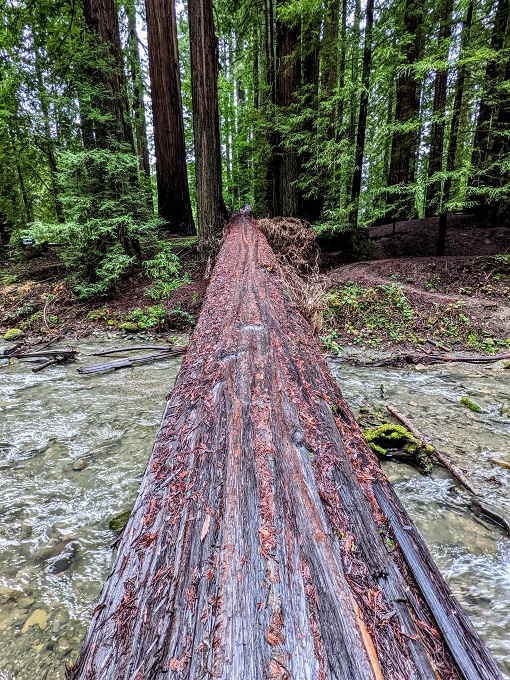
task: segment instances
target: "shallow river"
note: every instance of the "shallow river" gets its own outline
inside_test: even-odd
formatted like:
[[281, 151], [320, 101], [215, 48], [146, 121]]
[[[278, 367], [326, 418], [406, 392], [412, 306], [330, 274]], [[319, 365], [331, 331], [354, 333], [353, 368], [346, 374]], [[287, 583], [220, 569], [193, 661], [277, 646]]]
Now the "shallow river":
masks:
[[[72, 365], [51, 368], [33, 375], [31, 362], [16, 361], [0, 368], [0, 680], [61, 680], [66, 666], [76, 656], [95, 600], [112, 562], [110, 546], [116, 535], [109, 527], [110, 520], [132, 506], [159, 424], [166, 396], [179, 370], [179, 360], [170, 360], [106, 374], [80, 376]], [[356, 412], [363, 406], [381, 404], [381, 384], [388, 401], [411, 418], [419, 428], [468, 472], [485, 497], [510, 516], [510, 471], [492, 464], [491, 458], [510, 460], [509, 432], [510, 428], [510, 372], [496, 365], [480, 368], [467, 365], [436, 366], [420, 370], [365, 369], [331, 364], [346, 398]], [[476, 518], [467, 508], [467, 496], [453, 492], [453, 481], [441, 470], [425, 478], [406, 465], [385, 462], [385, 469], [450, 585], [497, 660], [505, 677], [510, 679], [510, 539], [499, 528]], [[108, 347], [132, 344], [115, 339], [97, 339], [79, 344], [81, 364], [99, 363], [100, 359], [84, 355]], [[459, 404], [460, 397], [468, 395], [484, 409], [480, 415], [472, 413]]]

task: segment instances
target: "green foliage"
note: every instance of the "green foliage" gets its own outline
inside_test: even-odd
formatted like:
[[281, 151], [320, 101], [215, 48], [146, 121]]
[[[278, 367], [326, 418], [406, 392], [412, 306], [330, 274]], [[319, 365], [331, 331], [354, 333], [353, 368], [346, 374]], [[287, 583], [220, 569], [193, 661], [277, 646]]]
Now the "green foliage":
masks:
[[148, 295], [155, 301], [167, 299], [171, 292], [183, 285], [189, 283], [190, 279], [188, 274], [178, 277], [181, 270], [181, 265], [178, 257], [172, 251], [172, 242], [164, 242], [160, 244], [158, 251], [152, 259], [144, 261], [143, 268], [147, 276], [151, 278], [154, 282], [148, 289]]
[[155, 232], [158, 222], [149, 208], [140, 197], [140, 190], [136, 182], [137, 159], [133, 154], [117, 151], [96, 149], [77, 152], [63, 152], [59, 158], [60, 169], [59, 182], [64, 221], [60, 223], [33, 222], [26, 233], [28, 237], [41, 241], [53, 241], [63, 245], [61, 256], [64, 262], [71, 268], [78, 295], [85, 298], [97, 295], [106, 295], [136, 261], [136, 245], [140, 238]]

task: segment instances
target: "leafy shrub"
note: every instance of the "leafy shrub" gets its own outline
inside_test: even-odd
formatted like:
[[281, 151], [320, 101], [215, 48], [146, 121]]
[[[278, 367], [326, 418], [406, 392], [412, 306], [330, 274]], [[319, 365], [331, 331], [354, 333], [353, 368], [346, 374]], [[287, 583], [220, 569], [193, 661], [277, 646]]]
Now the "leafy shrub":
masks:
[[133, 154], [120, 151], [95, 149], [76, 152], [63, 152], [59, 157], [59, 181], [61, 202], [64, 219], [62, 223], [51, 224], [35, 222], [30, 225], [26, 236], [40, 242], [60, 242], [64, 247], [61, 254], [63, 261], [71, 268], [78, 295], [85, 298], [97, 295], [106, 295], [135, 261], [139, 252], [138, 240], [143, 236], [155, 232], [158, 223], [148, 202], [144, 201], [136, 179], [137, 159]]
[[181, 270], [181, 265], [178, 257], [171, 251], [172, 247], [171, 242], [164, 242], [159, 245], [159, 249], [153, 258], [144, 262], [143, 267], [145, 272], [154, 282], [147, 291], [149, 296], [156, 301], [167, 299], [171, 292], [183, 285], [190, 282], [189, 276], [185, 274], [179, 278]]

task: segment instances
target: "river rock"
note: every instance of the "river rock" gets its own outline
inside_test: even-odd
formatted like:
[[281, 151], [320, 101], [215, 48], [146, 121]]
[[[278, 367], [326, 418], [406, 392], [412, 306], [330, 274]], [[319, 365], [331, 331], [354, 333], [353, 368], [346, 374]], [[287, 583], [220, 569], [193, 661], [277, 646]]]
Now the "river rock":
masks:
[[119, 325], [119, 328], [127, 332], [137, 332], [139, 329], [138, 324], [134, 322], [124, 322]]
[[35, 603], [35, 599], [31, 597], [23, 597], [18, 600], [18, 606], [22, 608], [28, 608], [31, 606]]
[[23, 592], [19, 590], [5, 586], [0, 586], [0, 603], [4, 604], [10, 601], [15, 601], [23, 596]]
[[41, 609], [36, 609], [26, 621], [22, 629], [22, 633], [26, 633], [31, 626], [37, 625], [41, 630], [45, 630], [47, 625], [47, 615], [45, 610]]
[[85, 469], [88, 465], [87, 461], [83, 459], [78, 459], [74, 461], [72, 468], [75, 471], [81, 471]]
[[19, 329], [13, 328], [7, 331], [3, 336], [4, 340], [9, 341], [15, 341], [25, 337], [25, 335], [23, 331]]
[[60, 554], [53, 558], [49, 560], [50, 566], [51, 571], [55, 574], [59, 574], [64, 572], [68, 570], [71, 566], [74, 559], [76, 555], [77, 549], [75, 543], [69, 543], [66, 547]]

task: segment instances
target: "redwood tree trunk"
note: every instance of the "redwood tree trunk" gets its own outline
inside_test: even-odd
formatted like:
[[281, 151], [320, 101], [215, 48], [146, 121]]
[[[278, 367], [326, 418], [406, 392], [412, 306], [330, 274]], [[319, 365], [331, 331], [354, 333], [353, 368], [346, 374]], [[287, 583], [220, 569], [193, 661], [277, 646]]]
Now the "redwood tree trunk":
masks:
[[93, 100], [93, 104], [103, 116], [103, 120], [94, 119], [94, 135], [96, 145], [100, 148], [109, 148], [118, 149], [119, 142], [127, 144], [130, 150], [134, 152], [134, 143], [129, 112], [125, 75], [123, 69], [123, 61], [119, 31], [119, 24], [117, 10], [114, 0], [83, 0], [84, 15], [86, 23], [93, 36], [97, 36], [100, 45], [99, 58], [100, 62], [96, 68], [90, 68], [90, 75], [96, 90]]
[[436, 568], [424, 544], [379, 467], [326, 364], [307, 324], [290, 301], [274, 271], [276, 260], [263, 235], [248, 218], [240, 216], [230, 226], [216, 264], [202, 312], [167, 407], [133, 512], [120, 541], [119, 552], [94, 612], [91, 626], [76, 664], [68, 672], [68, 679], [137, 680], [173, 679], [204, 680], [372, 680], [406, 678], [421, 680], [496, 680], [498, 670]]
[[140, 172], [148, 178], [150, 177], [150, 167], [145, 110], [143, 98], [144, 94], [144, 86], [138, 44], [139, 40], [136, 25], [136, 10], [135, 1], [125, 4], [126, 11], [128, 18], [128, 29], [129, 35], [128, 58], [132, 88], [132, 105], [136, 143]]
[[[414, 188], [409, 187], [414, 184], [419, 135], [418, 124], [420, 97], [419, 82], [413, 70], [413, 65], [420, 60], [422, 44], [421, 24], [423, 20], [422, 3], [418, 0], [407, 0], [404, 8], [403, 28], [406, 44], [404, 50], [404, 63], [405, 69], [399, 72], [396, 85], [396, 105], [394, 122], [396, 127], [392, 140], [390, 163], [388, 177], [388, 186], [402, 185], [408, 188], [397, 196], [389, 195], [388, 199], [392, 206], [387, 212], [386, 221], [393, 221], [397, 219], [411, 219], [415, 214]], [[417, 123], [414, 128], [409, 127], [413, 122]]]
[[217, 252], [226, 216], [226, 211], [222, 194], [222, 182], [217, 82], [219, 66], [218, 55], [218, 42], [214, 30], [213, 7], [212, 0], [188, 0], [193, 116], [194, 139], [195, 145], [195, 166], [199, 247], [202, 259], [206, 260]]
[[[446, 168], [447, 176], [444, 182], [442, 208], [440, 215], [437, 244], [436, 249], [436, 255], [443, 256], [445, 252], [448, 212], [446, 205], [450, 199], [452, 183], [452, 174], [455, 169], [455, 164], [458, 146], [460, 120], [463, 100], [464, 88], [467, 72], [466, 66], [461, 63], [458, 73], [455, 96], [452, 113], [450, 133], [447, 156]], [[473, 17], [474, 1], [470, 0], [463, 25], [460, 58], [461, 59], [465, 56], [465, 52], [469, 42]]]
[[[299, 207], [299, 191], [296, 185], [299, 175], [299, 169], [298, 156], [295, 150], [286, 147], [282, 132], [276, 132], [273, 139], [272, 160], [273, 216], [297, 216]], [[276, 77], [275, 104], [284, 112], [294, 103], [294, 95], [300, 87], [300, 65], [299, 56], [297, 52], [300, 38], [300, 31], [299, 26], [287, 26], [281, 19], [277, 17], [276, 28]]]
[[154, 137], [158, 194], [158, 213], [166, 223], [168, 231], [183, 235], [191, 235], [195, 233], [190, 201], [186, 161], [186, 153], [182, 107], [176, 22], [174, 0], [146, 0], [146, 5], [152, 104], [154, 127]]
[[372, 40], [374, 5], [374, 0], [368, 0], [366, 11], [366, 19], [363, 56], [362, 85], [359, 108], [355, 153], [354, 170], [351, 191], [351, 205], [350, 224], [353, 229], [357, 228], [359, 211], [359, 199], [361, 191], [362, 171], [366, 134], [371, 66], [372, 62]]

